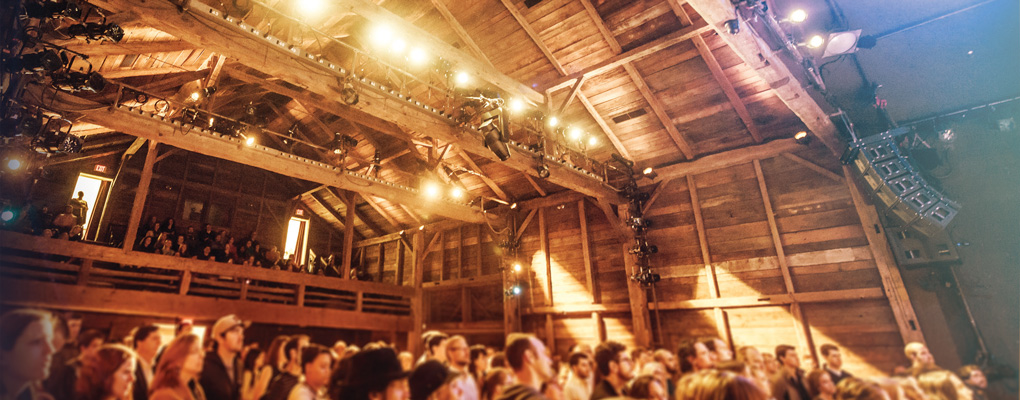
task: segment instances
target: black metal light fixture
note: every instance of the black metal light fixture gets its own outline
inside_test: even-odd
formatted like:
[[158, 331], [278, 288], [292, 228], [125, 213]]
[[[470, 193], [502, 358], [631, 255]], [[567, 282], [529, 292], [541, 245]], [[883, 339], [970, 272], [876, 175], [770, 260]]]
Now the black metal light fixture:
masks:
[[350, 105], [354, 105], [358, 104], [359, 100], [359, 94], [355, 89], [352, 83], [348, 81], [344, 83], [340, 93], [341, 95], [341, 99], [345, 104]]
[[326, 147], [334, 154], [340, 155], [341, 157], [345, 157], [348, 151], [358, 145], [358, 140], [348, 135], [337, 132], [338, 133], [334, 133], [334, 139], [327, 143]]
[[67, 61], [60, 53], [52, 49], [47, 49], [34, 53], [24, 54], [19, 58], [13, 59], [8, 64], [6, 69], [11, 73], [15, 73], [23, 71], [46, 72], [54, 72], [61, 69]]
[[115, 42], [119, 42], [123, 39], [125, 32], [120, 26], [114, 23], [100, 23], [89, 22], [71, 25], [67, 29], [67, 35], [84, 38], [88, 41], [92, 41], [107, 40]]
[[27, 15], [31, 18], [42, 19], [64, 17], [75, 19], [79, 19], [82, 14], [82, 8], [77, 4], [72, 2], [66, 1], [35, 0], [26, 2], [24, 6]]

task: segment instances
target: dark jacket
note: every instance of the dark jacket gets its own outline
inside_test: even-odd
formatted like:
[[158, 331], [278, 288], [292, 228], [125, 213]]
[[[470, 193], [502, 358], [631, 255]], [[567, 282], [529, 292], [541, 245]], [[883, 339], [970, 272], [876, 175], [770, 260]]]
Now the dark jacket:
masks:
[[775, 375], [772, 381], [772, 394], [774, 399], [779, 400], [808, 400], [812, 398], [806, 389], [803, 371], [798, 370], [795, 375], [791, 374], [783, 367], [779, 373]]
[[839, 373], [835, 372], [826, 365], [825, 368], [826, 372], [829, 374], [834, 385], [836, 385], [842, 380], [849, 377], [853, 377], [854, 376], [844, 370], [840, 370], [837, 372]]
[[293, 375], [288, 372], [281, 372], [272, 379], [265, 395], [263, 399], [270, 400], [287, 400], [291, 391], [300, 381], [300, 377]]
[[530, 386], [521, 384], [514, 384], [506, 389], [498, 399], [499, 400], [546, 400], [547, 398]]
[[148, 382], [146, 381], [145, 374], [143, 370], [145, 367], [140, 361], [136, 362], [135, 375], [135, 380], [132, 391], [133, 400], [148, 400], [149, 396], [149, 391]]
[[599, 400], [601, 399], [618, 397], [626, 393], [618, 393], [609, 382], [605, 378], [602, 381], [595, 385], [591, 395], [591, 400]]
[[234, 357], [234, 379], [231, 379], [226, 367], [222, 359], [217, 352], [213, 351], [206, 355], [202, 372], [199, 382], [205, 394], [207, 399], [228, 400], [238, 400], [240, 397], [240, 381], [242, 373], [240, 357]]

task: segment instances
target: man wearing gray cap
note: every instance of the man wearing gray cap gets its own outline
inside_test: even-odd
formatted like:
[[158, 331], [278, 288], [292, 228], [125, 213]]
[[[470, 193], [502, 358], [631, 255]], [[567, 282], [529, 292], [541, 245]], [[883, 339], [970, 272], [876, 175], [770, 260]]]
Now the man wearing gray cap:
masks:
[[240, 397], [239, 382], [242, 370], [240, 360], [238, 356], [243, 347], [245, 323], [235, 315], [231, 314], [221, 318], [213, 325], [210, 336], [213, 341], [213, 351], [206, 354], [200, 379], [200, 383], [208, 399], [238, 400]]

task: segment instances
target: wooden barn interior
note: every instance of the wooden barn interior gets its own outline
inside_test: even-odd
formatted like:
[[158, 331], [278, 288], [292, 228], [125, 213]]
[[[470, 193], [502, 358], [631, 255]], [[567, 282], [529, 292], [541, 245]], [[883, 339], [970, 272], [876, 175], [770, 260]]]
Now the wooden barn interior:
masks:
[[[142, 320], [171, 324], [184, 317], [204, 326], [231, 312], [251, 323], [246, 340], [264, 345], [280, 332], [304, 332], [320, 343], [385, 341], [418, 355], [425, 330], [464, 335], [470, 343], [500, 347], [510, 332], [532, 332], [561, 360], [573, 345], [615, 340], [630, 346], [674, 349], [683, 339], [716, 336], [734, 348], [750, 345], [768, 353], [786, 343], [820, 366], [819, 345], [830, 343], [841, 347], [848, 372], [882, 377], [909, 363], [902, 349], [907, 342], [925, 342], [944, 369], [983, 362], [994, 393], [1017, 397], [1020, 219], [1020, 168], [1018, 7], [1015, 1], [629, 0], [86, 0], [76, 13], [60, 8], [64, 1], [25, 0], [4, 8], [3, 229], [0, 234], [0, 301], [4, 310], [27, 307], [83, 313], [85, 325], [121, 338]], [[179, 233], [211, 227], [240, 248], [249, 237], [296, 265], [268, 268], [157, 254], [136, 248], [152, 222], [173, 218]], [[80, 241], [43, 237], [25, 228], [44, 205], [55, 215], [86, 185], [88, 206]], [[885, 148], [907, 175], [890, 176], [871, 155]], [[852, 49], [834, 49], [838, 33], [855, 32]], [[928, 190], [927, 203], [914, 206], [906, 197]], [[786, 15], [799, 7], [808, 11], [803, 24]]]

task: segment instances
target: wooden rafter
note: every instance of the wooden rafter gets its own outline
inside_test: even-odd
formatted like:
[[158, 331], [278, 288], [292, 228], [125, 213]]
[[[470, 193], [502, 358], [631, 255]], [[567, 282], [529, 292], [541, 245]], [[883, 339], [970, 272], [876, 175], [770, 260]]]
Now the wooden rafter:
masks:
[[479, 177], [501, 200], [509, 201], [509, 198], [496, 182], [483, 173], [476, 163], [471, 159], [468, 153], [460, 151], [460, 155], [470, 169], [477, 173]]
[[[715, 56], [701, 35], [692, 38], [693, 43], [702, 59], [706, 62], [716, 82], [717, 82], [748, 131], [756, 142], [762, 142], [763, 138], [761, 133], [756, 124], [751, 117], [744, 103], [727, 77]], [[688, 26], [692, 24], [692, 20], [682, 6], [679, 0], [667, 0], [675, 15], [679, 18], [683, 25]]]
[[[347, 222], [341, 214], [326, 201], [322, 196], [318, 194], [316, 190], [309, 194], [308, 194], [307, 198], [309, 198], [316, 202], [325, 209], [326, 209], [329, 214], [334, 217], [338, 224], [341, 230], [346, 231]], [[361, 236], [360, 234], [355, 231], [356, 236]]]
[[486, 56], [482, 50], [467, 32], [441, 0], [431, 0], [431, 2], [460, 40], [460, 41], [466, 45], [477, 58], [485, 63], [489, 67], [495, 70], [496, 68]]
[[754, 146], [745, 147], [701, 157], [695, 160], [676, 164], [656, 169], [658, 175], [657, 180], [664, 180], [702, 173], [749, 162], [753, 160], [767, 158], [785, 152], [791, 152], [803, 147], [792, 139], [781, 139]]
[[148, 41], [124, 42], [116, 43], [108, 41], [102, 41], [94, 44], [82, 42], [64, 45], [69, 50], [86, 54], [92, 57], [101, 57], [119, 55], [131, 55], [172, 52], [196, 49], [194, 45], [185, 41], [179, 40], [160, 40], [158, 41]]
[[361, 194], [360, 196], [378, 213], [385, 219], [395, 228], [399, 229], [403, 229], [405, 225], [396, 220], [391, 214], [381, 207], [375, 199], [371, 196]]
[[365, 217], [361, 212], [357, 210], [357, 196], [344, 196], [337, 188], [329, 188], [332, 194], [344, 202], [346, 207], [354, 207], [354, 216], [377, 235], [382, 235], [388, 233], [371, 220]]

